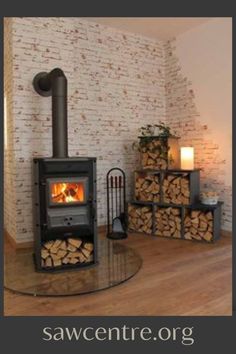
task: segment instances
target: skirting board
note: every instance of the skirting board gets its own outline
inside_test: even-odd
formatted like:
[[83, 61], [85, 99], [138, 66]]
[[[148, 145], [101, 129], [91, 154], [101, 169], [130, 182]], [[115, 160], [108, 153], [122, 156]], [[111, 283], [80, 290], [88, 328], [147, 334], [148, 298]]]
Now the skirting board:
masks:
[[[20, 249], [31, 248], [33, 247], [33, 241], [32, 241], [17, 243], [13, 237], [5, 230], [4, 229], [4, 234], [7, 241], [9, 241], [12, 247], [16, 249]], [[231, 231], [221, 230], [221, 235], [224, 237], [232, 237], [232, 233]], [[105, 234], [107, 225], [100, 225], [102, 226], [98, 226], [98, 232], [101, 234]]]
[[[23, 242], [17, 243], [13, 237], [5, 230], [4, 229], [4, 234], [5, 238], [11, 245], [14, 249], [21, 249], [32, 248], [33, 246], [33, 241]], [[98, 226], [98, 233], [103, 234], [105, 234], [107, 226], [105, 225], [100, 225], [102, 226]]]

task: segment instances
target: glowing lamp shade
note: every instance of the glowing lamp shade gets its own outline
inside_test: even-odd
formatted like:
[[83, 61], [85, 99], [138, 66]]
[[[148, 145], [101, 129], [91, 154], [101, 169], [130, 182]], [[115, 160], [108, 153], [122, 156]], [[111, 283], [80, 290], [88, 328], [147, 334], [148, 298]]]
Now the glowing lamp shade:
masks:
[[181, 169], [186, 170], [193, 170], [194, 168], [194, 148], [192, 147], [181, 147]]

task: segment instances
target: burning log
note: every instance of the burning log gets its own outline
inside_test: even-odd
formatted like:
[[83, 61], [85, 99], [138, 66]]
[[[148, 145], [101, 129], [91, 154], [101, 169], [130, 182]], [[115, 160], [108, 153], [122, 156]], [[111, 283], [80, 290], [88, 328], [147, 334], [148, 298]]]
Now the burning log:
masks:
[[188, 213], [187, 213], [184, 220], [184, 238], [187, 239], [191, 240], [193, 239], [201, 241], [204, 240], [208, 242], [211, 242], [213, 238], [213, 215], [211, 211], [206, 212], [204, 211], [197, 211], [193, 210]]
[[176, 208], [170, 207], [168, 208], [158, 208], [156, 212], [155, 211], [156, 228], [155, 235], [163, 237], [181, 238], [181, 212], [179, 208]]
[[84, 242], [79, 238], [70, 238], [67, 240], [63, 240], [57, 239], [54, 241], [48, 241], [44, 243], [41, 249], [41, 253], [42, 267], [49, 268], [54, 267], [58, 267], [67, 264], [74, 264], [87, 262], [91, 262], [93, 259], [93, 249], [94, 247], [92, 243], [88, 242]]
[[84, 192], [82, 184], [78, 183], [53, 183], [51, 187], [51, 193], [52, 201], [55, 203], [65, 203], [83, 201], [84, 199]]
[[190, 188], [188, 174], [184, 174], [180, 176], [176, 175], [169, 175], [165, 176], [162, 187], [162, 189], [164, 197], [164, 202], [166, 203], [181, 204], [189, 204], [190, 200]]
[[152, 233], [152, 209], [147, 206], [143, 206], [131, 205], [131, 203], [128, 207], [129, 225], [129, 230], [132, 231], [140, 232], [150, 234]]
[[148, 201], [159, 202], [160, 200], [160, 184], [159, 177], [158, 175], [150, 174], [145, 175], [136, 173], [135, 190], [135, 196], [137, 200], [144, 201]]

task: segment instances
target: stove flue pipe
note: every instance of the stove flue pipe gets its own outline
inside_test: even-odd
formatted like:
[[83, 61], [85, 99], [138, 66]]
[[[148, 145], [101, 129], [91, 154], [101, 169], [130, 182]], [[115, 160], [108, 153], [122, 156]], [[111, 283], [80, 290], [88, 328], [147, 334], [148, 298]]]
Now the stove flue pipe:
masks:
[[45, 72], [41, 72], [36, 75], [33, 80], [33, 85], [36, 92], [42, 96], [47, 97], [52, 95], [52, 129], [53, 151], [53, 157], [58, 158], [64, 158], [68, 157], [68, 138], [67, 115], [67, 80], [65, 75], [63, 71], [58, 68], [54, 68], [50, 73]]

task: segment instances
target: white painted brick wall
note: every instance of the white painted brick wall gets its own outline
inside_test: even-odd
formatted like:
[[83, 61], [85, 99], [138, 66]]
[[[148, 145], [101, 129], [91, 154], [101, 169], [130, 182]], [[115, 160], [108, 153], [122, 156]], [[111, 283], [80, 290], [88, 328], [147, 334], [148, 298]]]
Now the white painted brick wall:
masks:
[[12, 113], [13, 107], [13, 78], [12, 67], [13, 63], [12, 52], [12, 22], [10, 18], [6, 19], [5, 17], [4, 22], [4, 102], [6, 105], [4, 108], [4, 115], [6, 115], [7, 124], [5, 128], [7, 131], [7, 141], [4, 140], [4, 146], [7, 142], [6, 150], [5, 148], [4, 152], [4, 216], [5, 226], [8, 233], [16, 240], [17, 226], [16, 217], [19, 212], [16, 208], [16, 187], [17, 189], [16, 180], [15, 155], [14, 134], [15, 124]]
[[[102, 26], [76, 18], [12, 18], [13, 75], [12, 114], [11, 119], [14, 123], [14, 145], [16, 195], [16, 240], [20, 242], [31, 240], [33, 235], [32, 204], [32, 156], [51, 156], [52, 150], [51, 127], [51, 98], [43, 98], [33, 91], [32, 82], [34, 75], [40, 71], [49, 71], [55, 67], [60, 67], [65, 73], [68, 79], [68, 106], [69, 152], [70, 156], [97, 156], [98, 192], [98, 224], [106, 223], [106, 200], [105, 177], [107, 171], [112, 167], [118, 166], [126, 170], [129, 187], [137, 164], [137, 154], [133, 151], [131, 146], [137, 135], [139, 126], [146, 123], [154, 123], [164, 119], [165, 113], [164, 49], [161, 42]], [[11, 209], [11, 205], [5, 205], [5, 223], [7, 227]]]

